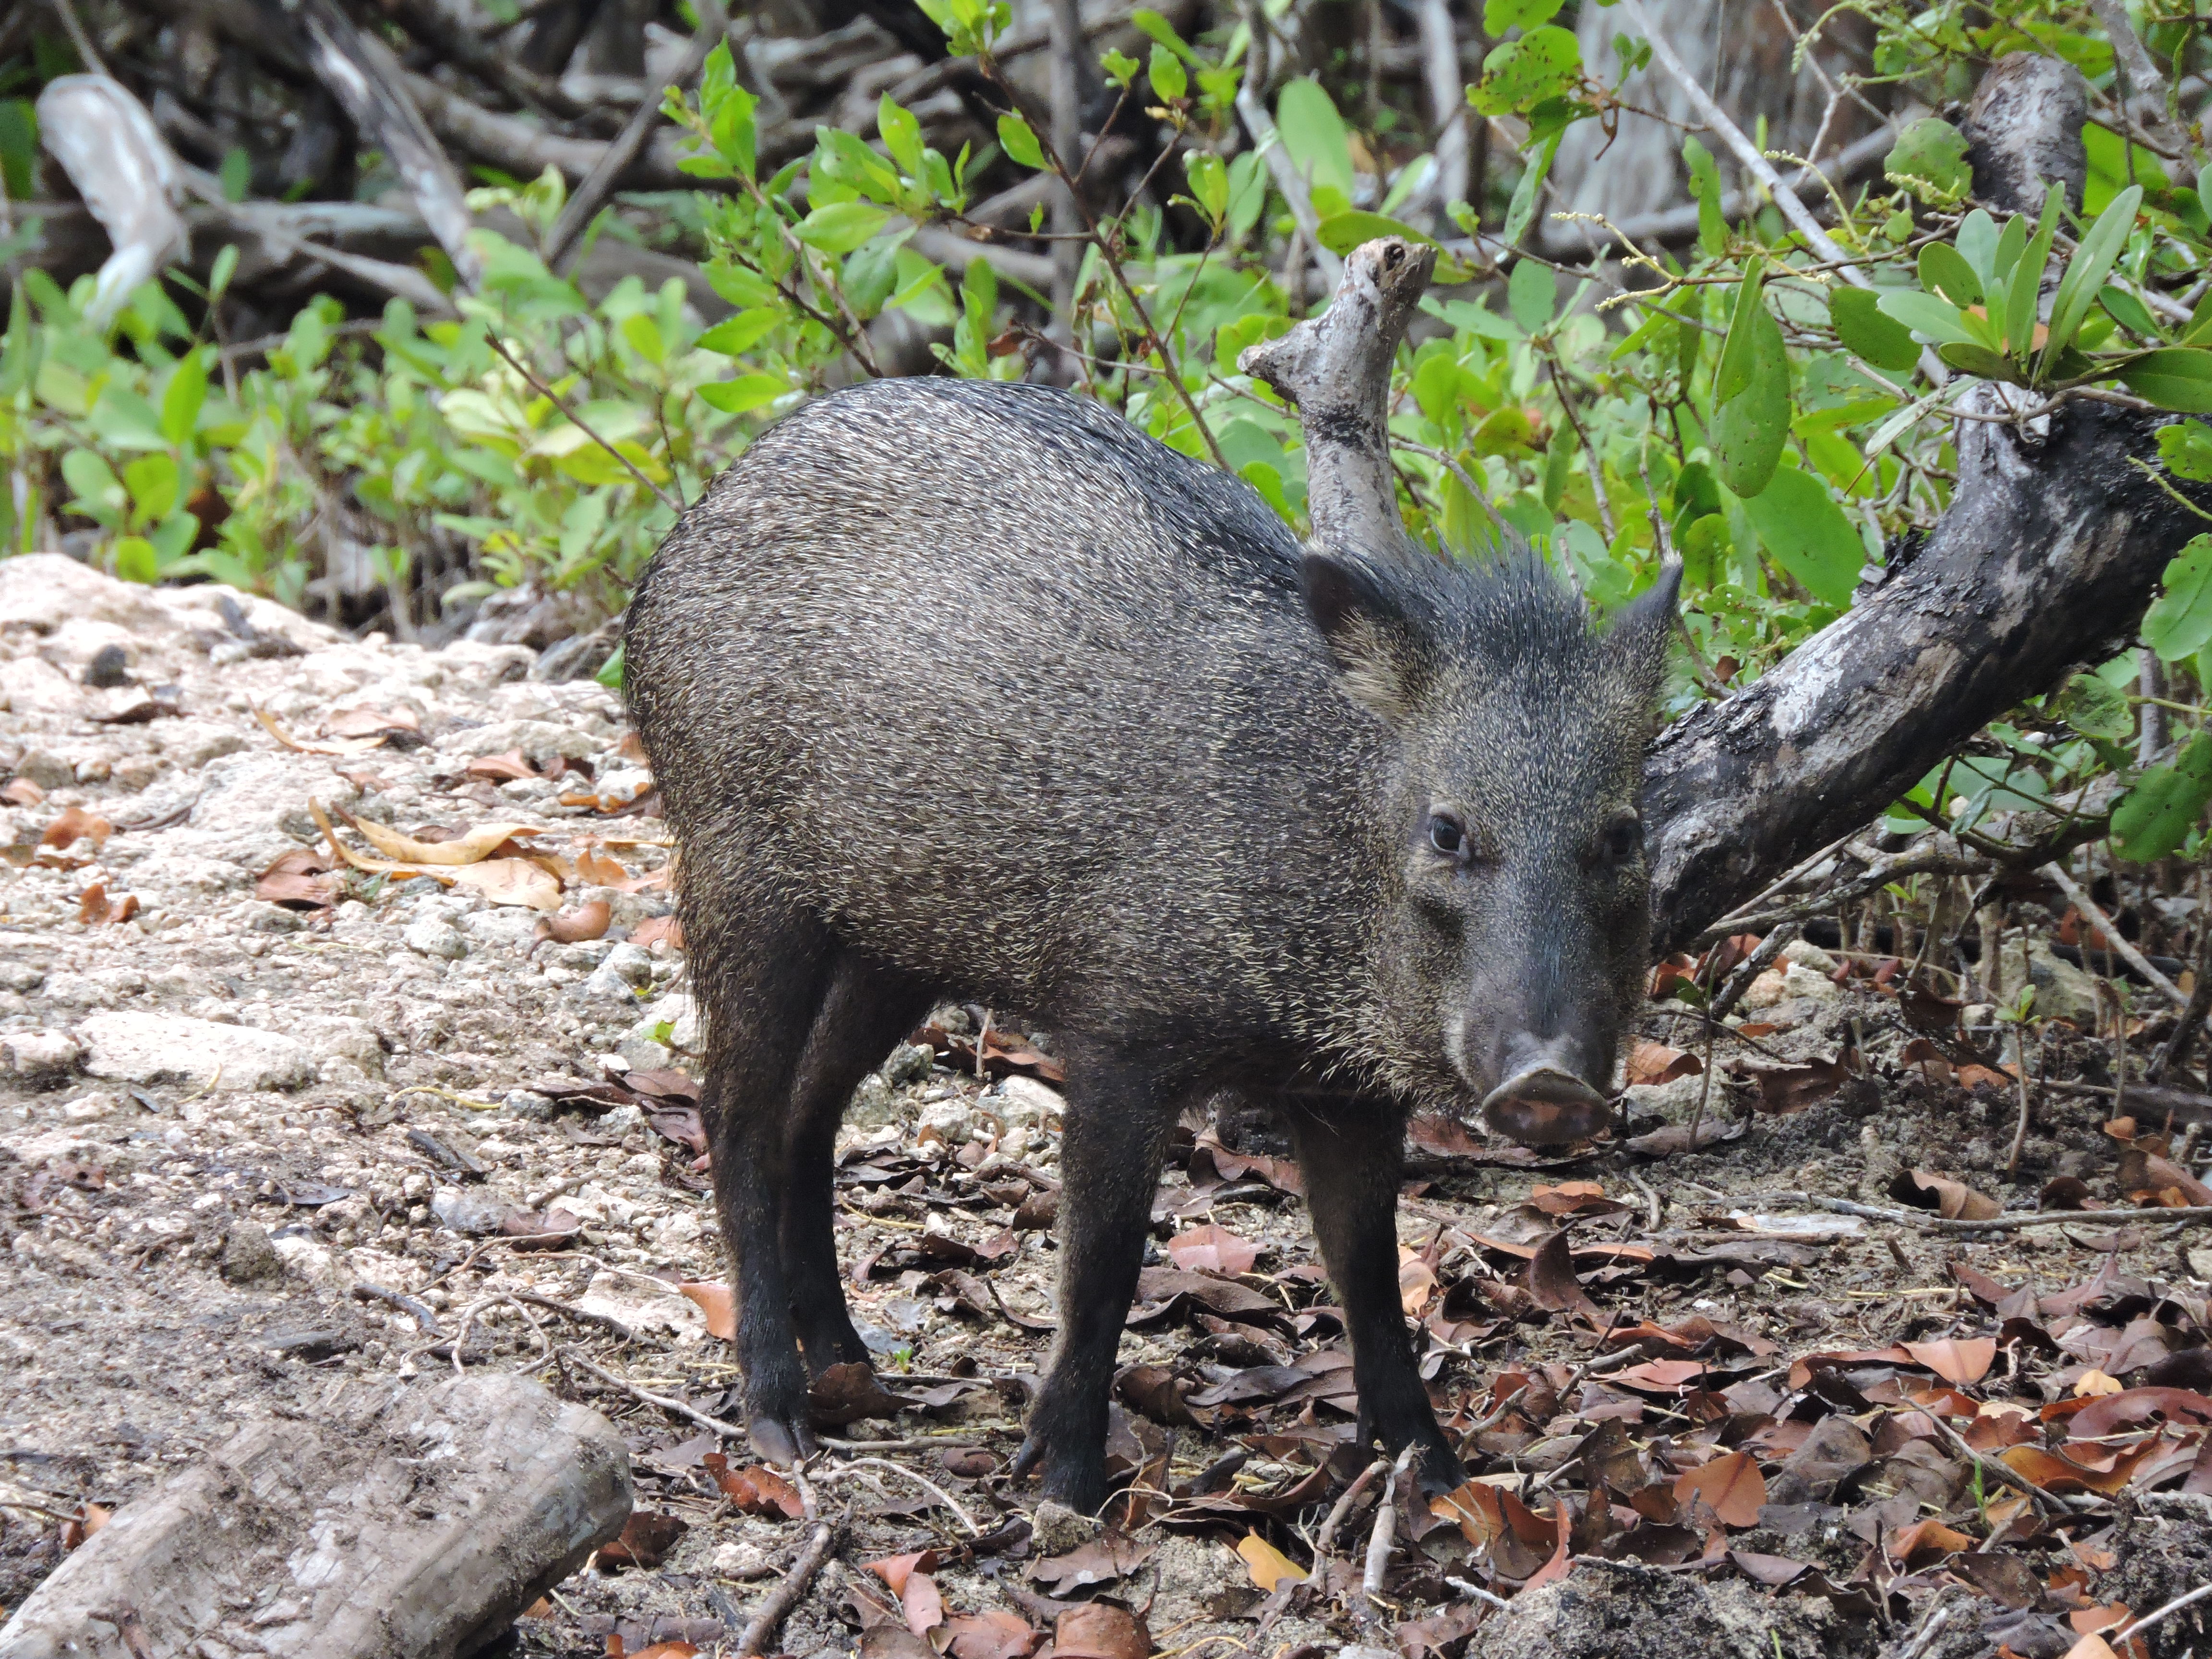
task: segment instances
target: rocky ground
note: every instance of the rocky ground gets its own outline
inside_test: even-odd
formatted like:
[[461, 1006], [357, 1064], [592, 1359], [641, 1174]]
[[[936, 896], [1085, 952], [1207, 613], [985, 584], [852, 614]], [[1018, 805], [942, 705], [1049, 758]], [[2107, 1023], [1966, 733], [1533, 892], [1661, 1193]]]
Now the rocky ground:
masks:
[[[1340, 1323], [1268, 1126], [1192, 1124], [1156, 1207], [1158, 1244], [1125, 1341], [1112, 1452], [1133, 1484], [1100, 1521], [1045, 1510], [1002, 1474], [1048, 1328], [1059, 1102], [1049, 1040], [977, 1029], [981, 1010], [947, 1009], [855, 1097], [840, 1163], [840, 1252], [878, 1376], [830, 1378], [816, 1406], [843, 1450], [808, 1483], [839, 1540], [781, 1631], [781, 1651], [1018, 1659], [1046, 1643], [1072, 1659], [1393, 1647], [1407, 1655], [2063, 1655], [2212, 1576], [2203, 1235], [2158, 1219], [1973, 1233], [1931, 1227], [1937, 1212], [2209, 1201], [2161, 1122], [2111, 1127], [2110, 1045], [2051, 1027], [2027, 1137], [2010, 1177], [2015, 1079], [1913, 1042], [1894, 993], [1802, 944], [1755, 985], [1731, 1032], [1711, 1048], [1679, 1003], [1653, 1006], [1625, 1145], [1547, 1159], [1419, 1124], [1401, 1221], [1404, 1290], [1438, 1402], [1477, 1479], [1437, 1509], [1384, 1479], [1324, 1519], [1361, 1468]], [[0, 1609], [16, 1605], [85, 1530], [257, 1416], [316, 1417], [352, 1379], [485, 1366], [525, 1370], [614, 1418], [629, 1440], [640, 1510], [623, 1543], [562, 1587], [505, 1639], [518, 1652], [726, 1650], [801, 1547], [799, 1498], [700, 1420], [738, 1414], [689, 1052], [696, 1036], [650, 784], [613, 692], [539, 678], [528, 647], [350, 639], [228, 590], [135, 588], [43, 556], [0, 563]], [[2041, 1009], [2096, 1030], [2098, 988], [2022, 934]], [[2132, 1638], [2137, 1652], [2205, 1651], [2203, 1602]], [[1358, 1580], [1385, 1487], [1401, 1541], [1370, 1601]], [[1833, 1214], [1783, 1194], [1861, 1202], [1900, 1218]]]

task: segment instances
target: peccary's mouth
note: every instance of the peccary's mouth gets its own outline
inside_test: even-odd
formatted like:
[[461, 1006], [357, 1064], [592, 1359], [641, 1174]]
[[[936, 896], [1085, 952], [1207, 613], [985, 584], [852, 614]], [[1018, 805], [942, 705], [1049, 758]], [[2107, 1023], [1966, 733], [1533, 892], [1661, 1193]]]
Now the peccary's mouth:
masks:
[[1561, 1145], [1590, 1137], [1607, 1123], [1609, 1115], [1607, 1099], [1583, 1080], [1553, 1065], [1539, 1063], [1519, 1072], [1491, 1091], [1481, 1104], [1485, 1123], [1521, 1145], [1540, 1146]]

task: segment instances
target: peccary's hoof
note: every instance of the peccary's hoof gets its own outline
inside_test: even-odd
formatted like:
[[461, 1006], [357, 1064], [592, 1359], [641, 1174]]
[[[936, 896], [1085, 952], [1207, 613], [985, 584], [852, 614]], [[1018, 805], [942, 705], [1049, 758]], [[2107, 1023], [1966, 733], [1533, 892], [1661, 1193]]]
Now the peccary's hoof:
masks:
[[1094, 1516], [1108, 1498], [1102, 1454], [1085, 1458], [1060, 1452], [1034, 1432], [1024, 1440], [1011, 1467], [1010, 1474], [1018, 1480], [1034, 1471], [1040, 1473], [1041, 1502], [1058, 1504], [1081, 1516]]
[[817, 1449], [811, 1429], [803, 1424], [793, 1425], [765, 1414], [751, 1414], [747, 1427], [748, 1440], [757, 1455], [765, 1462], [788, 1467], [797, 1464]]
[[1532, 1146], [1559, 1146], [1591, 1137], [1607, 1123], [1610, 1113], [1607, 1101], [1584, 1081], [1552, 1066], [1539, 1066], [1522, 1072], [1498, 1085], [1483, 1101], [1482, 1113], [1486, 1124], [1519, 1144]]

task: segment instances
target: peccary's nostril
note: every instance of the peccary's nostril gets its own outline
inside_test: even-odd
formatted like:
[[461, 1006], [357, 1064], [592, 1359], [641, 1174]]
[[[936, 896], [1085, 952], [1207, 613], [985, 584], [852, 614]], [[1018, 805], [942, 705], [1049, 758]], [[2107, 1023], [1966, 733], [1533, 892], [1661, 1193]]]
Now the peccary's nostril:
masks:
[[1528, 1146], [1562, 1145], [1593, 1135], [1606, 1121], [1609, 1112], [1604, 1095], [1576, 1073], [1570, 1044], [1564, 1040], [1522, 1037], [1508, 1044], [1504, 1079], [1485, 1098], [1481, 1108], [1486, 1123], [1516, 1141]]

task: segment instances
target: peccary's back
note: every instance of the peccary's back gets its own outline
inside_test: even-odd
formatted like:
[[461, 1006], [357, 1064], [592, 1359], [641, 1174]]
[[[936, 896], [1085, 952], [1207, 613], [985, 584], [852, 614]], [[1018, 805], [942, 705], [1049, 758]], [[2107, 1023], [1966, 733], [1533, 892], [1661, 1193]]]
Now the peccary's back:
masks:
[[1247, 485], [1168, 451], [1091, 401], [1043, 389], [936, 380], [877, 381], [818, 400], [763, 434], [682, 520], [641, 580], [627, 631], [629, 695], [684, 852], [686, 889], [736, 906], [769, 883], [870, 951], [957, 991], [1037, 1014], [1091, 999], [1117, 1009], [1133, 1030], [1197, 1017], [1291, 1038], [1348, 992], [1362, 939], [1348, 896], [1376, 877], [1361, 866], [1362, 776], [1373, 776], [1381, 730], [1340, 693], [1297, 592], [1297, 541]]

